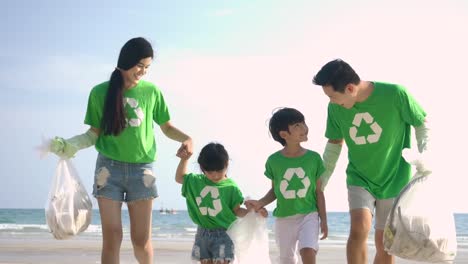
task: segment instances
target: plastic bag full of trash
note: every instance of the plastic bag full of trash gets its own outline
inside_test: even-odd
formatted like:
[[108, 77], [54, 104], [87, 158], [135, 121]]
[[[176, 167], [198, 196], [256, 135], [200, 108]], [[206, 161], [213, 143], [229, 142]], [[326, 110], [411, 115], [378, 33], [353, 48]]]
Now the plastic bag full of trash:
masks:
[[245, 264], [254, 263], [271, 264], [269, 253], [269, 243], [267, 226], [266, 222], [266, 218], [257, 213], [251, 211], [243, 217], [236, 220], [229, 228], [227, 232], [234, 244], [235, 256], [234, 264]]
[[56, 239], [67, 239], [87, 229], [91, 221], [92, 211], [92, 204], [89, 196], [81, 181], [75, 168], [70, 160], [60, 159], [58, 163], [49, 194], [45, 209], [46, 219], [47, 224], [51, 232]]
[[399, 194], [388, 217], [384, 231], [384, 249], [391, 254], [406, 259], [426, 262], [427, 263], [452, 263], [455, 258], [457, 250], [456, 232], [453, 212], [449, 208], [451, 203], [443, 200], [445, 197], [440, 195], [441, 185], [438, 181], [443, 179], [444, 175], [439, 175], [428, 168], [431, 163], [426, 159], [413, 160], [409, 159], [404, 155], [406, 160], [416, 166], [416, 172], [413, 178], [410, 182]]

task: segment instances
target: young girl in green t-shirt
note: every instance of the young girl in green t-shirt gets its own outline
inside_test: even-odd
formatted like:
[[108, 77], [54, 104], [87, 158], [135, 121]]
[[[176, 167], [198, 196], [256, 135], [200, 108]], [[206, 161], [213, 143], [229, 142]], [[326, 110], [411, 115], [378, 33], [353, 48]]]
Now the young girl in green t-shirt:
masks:
[[[198, 162], [203, 173], [197, 174], [187, 172], [187, 163], [191, 155], [185, 152], [177, 153], [180, 160], [176, 173], [175, 180], [182, 185], [182, 194], [186, 199], [187, 209], [192, 220], [198, 227], [192, 251], [192, 258], [203, 263], [229, 263], [233, 261], [234, 257], [234, 246], [232, 241], [226, 231], [237, 218], [245, 216], [249, 210], [241, 207], [243, 200], [242, 194], [236, 183], [226, 175], [228, 167], [229, 158], [228, 154], [223, 145], [216, 143], [210, 143], [201, 150], [198, 158]], [[265, 209], [261, 213], [266, 217], [267, 213]]]

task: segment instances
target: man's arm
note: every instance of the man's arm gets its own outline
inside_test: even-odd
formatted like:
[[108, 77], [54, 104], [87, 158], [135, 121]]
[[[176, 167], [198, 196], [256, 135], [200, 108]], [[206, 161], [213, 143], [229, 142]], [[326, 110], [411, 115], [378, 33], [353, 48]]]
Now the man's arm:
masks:
[[422, 153], [428, 150], [430, 129], [428, 125], [427, 119], [425, 119], [422, 125], [417, 127], [414, 127], [418, 150], [421, 154]]
[[336, 166], [340, 153], [341, 153], [342, 145], [344, 141], [343, 139], [329, 139], [329, 140], [325, 148], [323, 155], [323, 161], [325, 168], [325, 170], [320, 177], [321, 183], [321, 190], [323, 191]]

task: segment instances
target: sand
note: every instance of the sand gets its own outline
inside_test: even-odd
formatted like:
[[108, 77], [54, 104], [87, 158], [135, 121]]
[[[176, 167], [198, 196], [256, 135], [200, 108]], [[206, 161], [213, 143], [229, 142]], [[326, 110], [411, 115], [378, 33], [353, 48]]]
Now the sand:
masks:
[[[0, 238], [0, 264], [13, 263], [55, 264], [62, 263], [78, 263], [82, 264], [93, 263], [93, 264], [100, 263], [100, 253], [101, 241], [98, 239], [88, 239], [74, 238], [70, 240], [59, 241], [52, 239], [22, 239], [16, 238], [10, 239]], [[183, 264], [192, 263], [190, 256], [192, 241], [161, 241], [153, 240], [155, 259], [154, 263]], [[345, 245], [322, 245], [318, 254], [317, 263], [338, 264], [342, 264], [346, 263]], [[122, 245], [121, 254], [121, 264], [128, 264], [137, 263], [133, 255], [132, 249], [130, 241], [124, 240]], [[459, 249], [455, 263], [468, 263], [468, 249]], [[274, 264], [278, 255], [274, 244], [270, 244], [270, 254]], [[422, 263], [407, 260], [397, 259], [395, 263], [402, 264]], [[370, 248], [369, 254], [373, 257], [374, 251]], [[372, 263], [371, 259], [368, 263]]]

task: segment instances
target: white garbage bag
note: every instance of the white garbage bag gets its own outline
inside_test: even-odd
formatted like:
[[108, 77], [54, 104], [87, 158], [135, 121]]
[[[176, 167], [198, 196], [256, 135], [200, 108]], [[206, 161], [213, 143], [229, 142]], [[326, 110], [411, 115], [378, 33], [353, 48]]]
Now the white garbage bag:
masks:
[[227, 232], [234, 244], [235, 252], [235, 257], [234, 264], [247, 264], [254, 263], [271, 264], [269, 253], [269, 243], [267, 226], [266, 222], [266, 218], [251, 210], [248, 214], [241, 218], [238, 218], [229, 228]]
[[46, 219], [47, 224], [51, 232], [56, 239], [67, 239], [87, 229], [91, 221], [92, 211], [92, 204], [89, 196], [86, 190], [82, 184], [77, 172], [70, 160], [60, 159], [57, 166], [55, 176], [52, 183], [45, 209]]
[[439, 195], [441, 187], [434, 177], [443, 177], [443, 175], [434, 175], [430, 170], [426, 169], [422, 161], [413, 161], [412, 163], [417, 166], [417, 171], [412, 180], [401, 192], [395, 201], [392, 209], [388, 217], [384, 231], [384, 248], [390, 254], [406, 259], [419, 261], [423, 261], [427, 263], [452, 263], [455, 258], [457, 250], [456, 231], [453, 211], [449, 210], [450, 202], [444, 201], [444, 196]]

